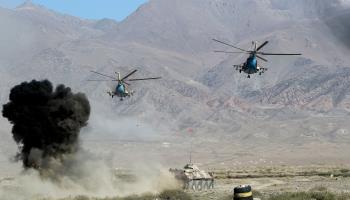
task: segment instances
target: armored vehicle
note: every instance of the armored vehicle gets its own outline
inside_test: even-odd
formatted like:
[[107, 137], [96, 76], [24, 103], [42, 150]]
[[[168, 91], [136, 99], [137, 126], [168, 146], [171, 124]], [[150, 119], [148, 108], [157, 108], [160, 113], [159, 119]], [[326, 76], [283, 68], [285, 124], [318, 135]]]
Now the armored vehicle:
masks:
[[208, 173], [204, 171], [199, 169], [196, 165], [192, 164], [188, 164], [184, 166], [184, 169], [170, 169], [170, 173], [171, 172], [174, 174], [175, 178], [182, 182], [183, 184], [183, 188], [186, 189], [190, 189], [198, 191], [203, 190], [213, 189], [214, 187], [214, 178], [212, 173]]

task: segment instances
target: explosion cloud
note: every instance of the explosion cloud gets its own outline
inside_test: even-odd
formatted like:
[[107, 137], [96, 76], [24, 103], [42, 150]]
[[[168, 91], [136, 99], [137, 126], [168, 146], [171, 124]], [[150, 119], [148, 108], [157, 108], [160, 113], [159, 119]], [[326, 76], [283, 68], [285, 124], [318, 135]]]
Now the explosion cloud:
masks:
[[74, 94], [69, 87], [62, 85], [57, 86], [54, 91], [52, 84], [48, 80], [38, 81], [34, 80], [30, 82], [24, 82], [12, 88], [8, 103], [4, 105], [2, 113], [13, 125], [12, 132], [14, 140], [19, 146], [20, 151], [18, 154], [18, 159], [22, 160], [24, 168], [44, 169], [49, 167], [45, 165], [45, 160], [51, 158], [59, 159], [65, 154], [75, 153], [78, 149], [78, 138], [80, 129], [86, 125], [90, 114], [90, 105], [88, 100], [84, 94], [80, 93]]

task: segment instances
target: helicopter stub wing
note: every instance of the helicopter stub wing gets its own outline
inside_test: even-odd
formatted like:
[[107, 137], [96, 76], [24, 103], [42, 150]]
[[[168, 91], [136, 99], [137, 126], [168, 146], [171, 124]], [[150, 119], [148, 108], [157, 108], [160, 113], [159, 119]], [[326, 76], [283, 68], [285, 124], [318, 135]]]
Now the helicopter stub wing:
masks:
[[239, 65], [233, 65], [233, 67], [237, 70], [242, 70], [244, 65], [245, 64], [241, 64]]
[[269, 69], [267, 68], [266, 68], [258, 64], [258, 70], [263, 73]]

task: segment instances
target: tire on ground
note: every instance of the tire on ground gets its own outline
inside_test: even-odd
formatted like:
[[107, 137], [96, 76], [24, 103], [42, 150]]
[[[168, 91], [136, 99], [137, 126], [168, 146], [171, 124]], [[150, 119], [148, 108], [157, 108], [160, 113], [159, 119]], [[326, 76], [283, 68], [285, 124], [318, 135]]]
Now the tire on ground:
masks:
[[237, 200], [253, 200], [253, 196], [251, 188], [251, 186], [247, 185], [240, 185], [242, 186], [235, 187], [234, 190], [234, 198], [232, 199]]

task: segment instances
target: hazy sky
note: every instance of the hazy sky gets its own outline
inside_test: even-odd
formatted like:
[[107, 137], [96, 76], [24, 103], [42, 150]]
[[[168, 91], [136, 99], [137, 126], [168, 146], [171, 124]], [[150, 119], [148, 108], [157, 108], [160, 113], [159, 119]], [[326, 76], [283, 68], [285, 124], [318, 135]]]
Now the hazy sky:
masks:
[[[32, 0], [32, 2], [38, 4], [43, 5], [46, 7], [63, 13], [88, 19], [92, 19], [111, 18], [120, 21], [126, 17], [138, 8], [142, 4], [149, 0]], [[0, 7], [14, 8], [26, 0], [0, 0]]]

